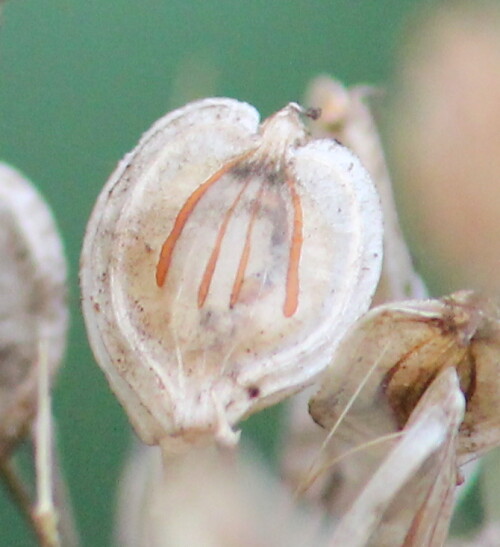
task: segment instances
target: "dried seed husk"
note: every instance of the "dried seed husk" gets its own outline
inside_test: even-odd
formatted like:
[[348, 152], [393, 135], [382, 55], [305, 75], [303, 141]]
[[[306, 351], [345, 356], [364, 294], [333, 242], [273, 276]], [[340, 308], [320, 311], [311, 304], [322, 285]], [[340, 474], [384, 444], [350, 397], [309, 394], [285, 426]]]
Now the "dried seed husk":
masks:
[[66, 301], [66, 265], [61, 240], [49, 208], [30, 182], [17, 171], [5, 164], [0, 164], [0, 246], [3, 257], [0, 274], [0, 457], [6, 457], [26, 432], [36, 411], [39, 350], [40, 342], [44, 344], [49, 375], [53, 376], [61, 361], [65, 348], [68, 317]]
[[[320, 118], [309, 123], [313, 135], [318, 138], [335, 138], [350, 148], [359, 158], [371, 176], [380, 196], [384, 220], [384, 254], [382, 271], [372, 305], [412, 298], [426, 298], [427, 293], [424, 283], [414, 269], [410, 253], [401, 231], [393, 194], [392, 184], [373, 110], [374, 102], [384, 92], [380, 89], [363, 85], [348, 87], [330, 76], [324, 75], [313, 79], [307, 89], [305, 104], [321, 108], [322, 114]], [[282, 452], [282, 473], [293, 489], [299, 488], [307, 476], [311, 465], [320, 450], [325, 437], [324, 432], [313, 423], [307, 411], [307, 402], [314, 393], [314, 386], [291, 399], [287, 408], [287, 432], [284, 438], [284, 448]], [[318, 501], [324, 500], [322, 492], [325, 485], [319, 479], [304, 495]]]
[[500, 402], [500, 317], [496, 304], [470, 291], [461, 291], [440, 299], [394, 303], [373, 309], [353, 327], [340, 346], [325, 376], [319, 393], [311, 400], [310, 411], [315, 421], [328, 428], [335, 422], [359, 384], [365, 379], [365, 385], [354, 401], [345, 421], [351, 423], [354, 431], [362, 427], [376, 436], [392, 430], [391, 422], [398, 428], [403, 427], [422, 395], [440, 371], [450, 367], [456, 369], [466, 401], [466, 410], [459, 437], [459, 464], [473, 459], [500, 443], [500, 417], [498, 413]]
[[356, 495], [352, 505], [348, 506], [333, 535], [331, 545], [349, 545], [353, 547], [372, 546], [439, 547], [443, 545], [447, 535], [453, 505], [455, 488], [457, 481], [457, 451], [458, 429], [464, 415], [465, 399], [460, 389], [456, 371], [452, 367], [441, 371], [417, 404], [401, 433], [401, 438], [393, 442], [386, 456], [370, 469], [368, 479]]
[[349, 324], [367, 309], [380, 273], [382, 229], [378, 198], [365, 170], [346, 148], [329, 140], [310, 140], [302, 125], [299, 107], [292, 103], [260, 125], [258, 114], [252, 106], [229, 99], [207, 99], [190, 104], [163, 117], [146, 133], [134, 151], [125, 157], [102, 191], [87, 228], [81, 263], [82, 302], [89, 338], [97, 360], [143, 441], [152, 444], [179, 439], [181, 445], [214, 436], [223, 442], [235, 442], [231, 428], [240, 418], [278, 401], [311, 382], [325, 366], [333, 348]]
[[339, 81], [325, 74], [311, 81], [306, 94], [306, 104], [321, 108], [322, 116], [310, 123], [314, 137], [322, 138], [335, 138], [351, 149], [359, 158], [371, 176], [380, 196], [384, 219], [384, 256], [382, 272], [372, 305], [378, 305], [390, 301], [405, 300], [409, 298], [424, 298], [428, 296], [426, 288], [421, 278], [415, 271], [400, 225], [393, 193], [392, 183], [377, 125], [372, 112], [372, 99], [384, 92], [380, 89], [365, 85], [356, 85], [348, 88]]

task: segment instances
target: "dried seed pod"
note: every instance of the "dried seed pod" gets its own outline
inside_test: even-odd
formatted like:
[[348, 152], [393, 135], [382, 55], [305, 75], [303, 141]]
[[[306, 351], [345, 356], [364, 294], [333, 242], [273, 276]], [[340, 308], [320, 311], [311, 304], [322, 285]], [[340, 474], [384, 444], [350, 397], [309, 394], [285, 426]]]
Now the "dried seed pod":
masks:
[[[382, 271], [372, 305], [412, 298], [426, 298], [427, 294], [425, 286], [413, 267], [411, 257], [400, 228], [397, 212], [393, 196], [392, 183], [370, 101], [381, 90], [361, 85], [347, 88], [339, 81], [329, 76], [319, 76], [311, 81], [306, 94], [305, 103], [321, 108], [322, 114], [320, 118], [310, 122], [312, 134], [318, 138], [335, 138], [351, 149], [359, 158], [371, 176], [380, 196], [384, 220], [384, 254]], [[302, 483], [324, 440], [324, 434], [312, 421], [307, 411], [307, 403], [313, 392], [294, 397], [288, 408], [288, 423], [282, 455], [282, 466], [281, 473], [294, 490]], [[324, 500], [318, 480], [313, 489], [307, 490], [307, 496]]]
[[403, 545], [409, 547], [439, 547], [443, 545], [447, 535], [454, 499], [454, 493], [457, 482], [457, 465], [456, 461], [458, 428], [463, 418], [465, 402], [459, 386], [455, 369], [449, 368], [440, 372], [417, 404], [403, 430], [399, 439], [393, 442], [385, 456], [371, 468], [368, 478], [339, 522], [330, 545], [349, 545], [353, 547]]
[[311, 122], [313, 135], [322, 138], [326, 137], [335, 138], [350, 148], [359, 158], [372, 177], [380, 196], [384, 218], [384, 257], [382, 271], [373, 304], [381, 304], [385, 302], [413, 298], [427, 298], [427, 291], [423, 282], [414, 269], [411, 257], [401, 230], [393, 194], [392, 183], [376, 123], [371, 109], [370, 100], [373, 96], [380, 93], [379, 89], [363, 85], [359, 85], [348, 88], [338, 81], [328, 76], [319, 76], [310, 83], [306, 97], [306, 103], [322, 108], [322, 118]]
[[398, 427], [403, 427], [418, 401], [441, 370], [451, 367], [456, 369], [466, 401], [466, 410], [464, 420], [460, 427], [459, 447], [460, 463], [474, 458], [500, 443], [500, 375], [500, 312], [493, 302], [483, 299], [471, 291], [462, 291], [438, 300], [410, 301], [381, 306], [372, 310], [357, 323], [342, 342], [324, 379], [321, 390], [310, 402], [310, 411], [315, 421], [327, 427], [331, 426], [342, 412], [359, 385], [364, 381], [364, 386], [350, 408], [347, 418], [353, 431], [360, 431], [362, 422], [365, 432], [370, 431], [376, 436], [392, 429], [391, 421]]
[[368, 308], [380, 272], [382, 227], [378, 197], [365, 170], [346, 148], [331, 140], [309, 140], [301, 122], [302, 108], [292, 103], [259, 125], [259, 115], [252, 106], [229, 99], [207, 99], [189, 104], [161, 119], [146, 133], [134, 151], [127, 155], [102, 191], [88, 226], [82, 254], [81, 277], [83, 307], [89, 338], [97, 360], [144, 442], [153, 444], [177, 438], [190, 443], [208, 435], [230, 443], [235, 441], [231, 427], [242, 417], [278, 401], [307, 384], [324, 368], [336, 343], [350, 323]]
[[54, 373], [60, 363], [64, 351], [68, 317], [65, 285], [66, 267], [61, 240], [48, 207], [30, 183], [12, 168], [0, 163], [0, 247], [3, 258], [0, 273], [0, 456], [7, 454], [27, 429], [36, 410], [37, 398], [37, 365], [39, 358], [39, 344], [43, 341], [50, 376]]

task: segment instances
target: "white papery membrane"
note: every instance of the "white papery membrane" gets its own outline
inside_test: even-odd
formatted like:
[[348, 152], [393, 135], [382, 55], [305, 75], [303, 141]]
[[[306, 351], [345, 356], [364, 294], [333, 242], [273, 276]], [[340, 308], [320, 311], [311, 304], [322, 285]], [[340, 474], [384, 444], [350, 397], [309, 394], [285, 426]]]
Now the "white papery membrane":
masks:
[[313, 381], [326, 365], [333, 350], [349, 324], [368, 308], [379, 277], [382, 254], [382, 223], [378, 197], [368, 175], [354, 155], [333, 140], [310, 140], [301, 122], [302, 109], [292, 103], [259, 126], [259, 115], [252, 106], [229, 99], [207, 99], [189, 104], [163, 117], [144, 135], [136, 149], [126, 156], [101, 192], [87, 229], [81, 261], [82, 303], [88, 334], [96, 358], [142, 439], [149, 444], [187, 442], [214, 436], [226, 443], [235, 442], [232, 426], [241, 418], [278, 401]]
[[384, 89], [363, 85], [357, 85], [347, 88], [339, 81], [329, 76], [324, 75], [313, 79], [308, 87], [305, 99], [306, 103], [322, 108], [322, 117], [310, 123], [314, 137], [323, 137], [336, 138], [356, 154], [371, 176], [380, 196], [384, 219], [384, 257], [381, 276], [372, 305], [412, 298], [424, 298], [428, 295], [424, 283], [414, 268], [410, 252], [406, 244], [400, 225], [393, 193], [393, 186], [372, 106], [376, 103], [376, 99], [384, 93]]
[[327, 370], [322, 377], [320, 389], [310, 400], [309, 409], [314, 420], [325, 428], [323, 448], [318, 453], [304, 488], [319, 476], [319, 494], [332, 515], [340, 520], [332, 545], [343, 545], [349, 536], [349, 545], [376, 545], [441, 546], [446, 538], [457, 484], [461, 482], [459, 467], [500, 444], [498, 409], [499, 405], [500, 315], [496, 303], [470, 291], [461, 291], [440, 299], [408, 301], [388, 304], [372, 309], [352, 326], [339, 345]]
[[457, 370], [460, 386], [467, 403], [463, 422], [460, 427], [458, 450], [461, 464], [473, 459], [500, 443], [500, 419], [498, 413], [500, 401], [499, 367], [500, 361], [500, 313], [495, 303], [471, 291], [459, 291], [441, 299], [417, 300], [389, 304], [375, 308], [356, 323], [344, 339], [323, 379], [321, 389], [314, 397], [309, 408], [315, 420], [329, 428], [336, 420], [361, 382], [365, 381], [365, 386], [354, 402], [345, 422], [346, 428], [351, 421], [354, 430], [359, 430], [361, 425], [374, 436], [384, 434], [390, 421], [397, 427], [403, 426], [420, 398], [441, 370], [452, 368]]

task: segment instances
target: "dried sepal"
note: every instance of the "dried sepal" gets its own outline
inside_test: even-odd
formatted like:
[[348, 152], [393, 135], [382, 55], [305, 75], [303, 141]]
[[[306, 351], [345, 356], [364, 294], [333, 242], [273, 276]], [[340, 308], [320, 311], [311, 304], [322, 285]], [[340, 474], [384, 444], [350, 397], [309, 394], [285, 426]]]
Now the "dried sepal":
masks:
[[403, 427], [418, 401], [440, 371], [449, 367], [456, 368], [467, 405], [464, 420], [460, 428], [459, 454], [462, 463], [477, 456], [500, 443], [500, 418], [498, 411], [500, 400], [499, 366], [500, 362], [500, 315], [495, 304], [470, 291], [462, 291], [440, 299], [395, 303], [374, 308], [358, 322], [342, 342], [324, 379], [323, 386], [311, 402], [310, 411], [315, 421], [329, 428], [335, 421], [361, 381], [366, 383], [349, 410], [348, 419], [356, 422], [364, 417], [373, 423], [368, 427], [379, 435], [382, 419], [375, 419], [376, 414], [384, 413], [386, 425], [393, 421], [399, 427]]
[[[23, 507], [23, 511], [28, 514], [39, 542], [43, 547], [79, 547], [79, 540], [74, 519], [71, 501], [59, 461], [52, 408], [46, 344], [41, 341], [39, 346], [39, 360], [37, 364], [38, 374], [38, 397], [36, 418], [34, 422], [33, 435], [35, 486], [36, 494], [29, 507]], [[17, 480], [21, 488], [24, 481], [18, 475]]]
[[325, 366], [334, 347], [348, 325], [368, 307], [379, 275], [382, 231], [378, 198], [365, 170], [346, 148], [329, 140], [310, 140], [302, 124], [303, 109], [292, 103], [260, 125], [258, 114], [252, 106], [229, 99], [207, 99], [189, 104], [163, 117], [146, 133], [134, 151], [126, 156], [102, 191], [88, 226], [81, 261], [83, 309], [93, 352], [142, 439], [148, 443], [197, 442], [200, 438], [217, 436], [222, 442], [235, 442], [231, 427], [242, 417], [278, 401], [311, 382]]
[[0, 164], [0, 248], [3, 257], [0, 272], [0, 456], [6, 456], [27, 430], [36, 411], [39, 351], [40, 342], [46, 348], [45, 355], [50, 377], [54, 374], [60, 363], [65, 347], [68, 315], [66, 303], [66, 265], [61, 240], [49, 208], [35, 189], [19, 172], [4, 164]]
[[455, 369], [449, 368], [440, 372], [418, 403], [402, 431], [399, 439], [395, 440], [384, 458], [371, 467], [369, 477], [356, 494], [353, 503], [346, 507], [332, 538], [331, 545], [348, 545], [352, 547], [376, 546], [441, 547], [446, 539], [453, 505], [457, 474], [456, 456], [458, 431], [464, 413], [465, 401], [459, 385]]
[[348, 88], [338, 81], [328, 76], [319, 76], [310, 83], [306, 96], [306, 103], [322, 109], [322, 117], [310, 123], [314, 136], [321, 138], [335, 138], [351, 149], [359, 158], [371, 176], [380, 195], [384, 219], [384, 258], [382, 272], [374, 299], [374, 304], [411, 298], [424, 298], [428, 295], [425, 286], [419, 275], [415, 272], [410, 254], [400, 228], [392, 187], [392, 183], [376, 123], [371, 109], [370, 100], [373, 96], [379, 94], [381, 90], [365, 85], [358, 85]]

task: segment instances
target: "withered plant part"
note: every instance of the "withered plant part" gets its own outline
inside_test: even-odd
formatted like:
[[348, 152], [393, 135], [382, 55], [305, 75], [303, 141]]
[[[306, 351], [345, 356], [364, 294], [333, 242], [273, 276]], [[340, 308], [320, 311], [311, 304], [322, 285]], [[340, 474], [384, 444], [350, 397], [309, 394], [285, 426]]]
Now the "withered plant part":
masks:
[[310, 83], [305, 100], [306, 104], [320, 108], [322, 113], [321, 117], [310, 122], [313, 135], [318, 138], [336, 138], [356, 154], [371, 176], [380, 195], [384, 219], [384, 256], [382, 272], [374, 299], [373, 305], [411, 298], [426, 298], [427, 291], [419, 275], [415, 272], [410, 254], [401, 231], [393, 193], [392, 184], [381, 141], [370, 103], [373, 97], [382, 93], [380, 89], [364, 85], [359, 85], [347, 88], [339, 81], [325, 75], [316, 78]]
[[351, 505], [347, 507], [334, 532], [330, 545], [335, 546], [348, 545], [354, 547], [372, 546], [377, 547], [441, 547], [446, 539], [453, 506], [455, 485], [457, 481], [457, 444], [458, 428], [463, 417], [465, 404], [464, 397], [460, 389], [455, 369], [449, 368], [442, 370], [415, 407], [402, 431], [399, 439], [387, 441], [389, 448], [385, 456], [372, 469], [366, 482], [357, 493]]
[[39, 345], [42, 340], [45, 347], [49, 376], [53, 376], [60, 364], [65, 347], [68, 315], [66, 303], [66, 266], [60, 237], [48, 207], [30, 183], [12, 168], [0, 163], [0, 247], [3, 259], [0, 269], [0, 458], [7, 458], [18, 443], [28, 432], [37, 407], [37, 396]]
[[346, 148], [331, 140], [310, 140], [302, 124], [303, 109], [292, 103], [259, 125], [259, 115], [252, 106], [230, 99], [207, 99], [189, 104], [163, 117], [146, 133], [134, 151], [126, 156], [102, 191], [88, 226], [81, 261], [81, 283], [85, 320], [94, 355], [144, 442], [163, 445], [166, 450], [215, 438], [223, 444], [234, 444], [237, 438], [232, 428], [242, 417], [279, 401], [308, 384], [323, 370], [332, 351], [350, 323], [368, 308], [380, 273], [382, 228], [378, 197], [366, 171]]
[[[393, 196], [392, 185], [380, 138], [371, 106], [373, 96], [381, 93], [379, 89], [361, 85], [348, 88], [338, 81], [328, 76], [321, 76], [312, 80], [307, 91], [305, 100], [306, 104], [319, 107], [323, 113], [319, 119], [309, 121], [313, 135], [319, 138], [336, 138], [351, 149], [359, 158], [372, 177], [380, 195], [384, 221], [384, 254], [382, 272], [372, 305], [410, 298], [423, 298], [427, 296], [426, 289], [420, 277], [414, 270], [410, 254], [400, 229], [397, 212]], [[288, 428], [282, 458], [282, 472], [286, 480], [294, 491], [302, 483], [324, 439], [324, 433], [313, 424], [307, 411], [307, 402], [313, 393], [312, 389], [308, 392], [302, 392], [291, 400], [288, 406], [287, 423]], [[319, 480], [305, 494], [310, 498], [319, 498], [322, 487]]]
[[[315, 421], [333, 433], [328, 435], [325, 449], [311, 473], [311, 478], [330, 468], [331, 463], [341, 458], [343, 484], [336, 484], [336, 491], [324, 492], [335, 514], [352, 519], [351, 508], [364, 503], [366, 493], [385, 462], [393, 461], [387, 468], [385, 489], [390, 489], [395, 450], [404, 443], [420, 404], [453, 418], [446, 427], [446, 439], [456, 438], [456, 445], [431, 468], [441, 477], [431, 481], [424, 503], [413, 515], [405, 545], [440, 546], [447, 530], [451, 509], [451, 497], [456, 484], [456, 467], [500, 444], [499, 388], [500, 344], [500, 315], [495, 304], [469, 291], [462, 291], [438, 300], [411, 301], [390, 304], [373, 309], [354, 325], [339, 347], [329, 368], [323, 377], [321, 391], [310, 400], [310, 412]], [[447, 393], [459, 404], [455, 389], [442, 387], [447, 371], [453, 371], [465, 406], [465, 414], [458, 419], [458, 406], [449, 399]], [[405, 512], [415, 508], [414, 495], [409, 495]], [[394, 507], [404, 510], [401, 499], [393, 497]], [[424, 542], [422, 534], [438, 530]], [[401, 431], [401, 441], [395, 441], [393, 435]], [[383, 509], [377, 518], [388, 518]]]
[[54, 436], [54, 425], [52, 415], [49, 371], [45, 344], [41, 341], [39, 345], [39, 359], [37, 364], [38, 374], [37, 413], [34, 425], [33, 441], [34, 449], [36, 487], [36, 498], [30, 513], [41, 547], [76, 547], [80, 544], [74, 520], [70, 498], [59, 463]]
[[[314, 418], [326, 427], [331, 426], [358, 385], [362, 381], [374, 360], [380, 355], [380, 361], [366, 382], [365, 387], [354, 403], [349, 413], [352, 419], [358, 419], [357, 413], [369, 415], [377, 408], [385, 410], [397, 426], [403, 427], [419, 399], [440, 371], [449, 367], [455, 368], [467, 403], [464, 420], [460, 427], [459, 454], [461, 463], [475, 458], [498, 444], [500, 440], [500, 389], [499, 374], [500, 352], [500, 315], [496, 304], [479, 296], [471, 291], [462, 291], [437, 300], [412, 301], [390, 304], [373, 309], [360, 320], [344, 340], [325, 376], [322, 387], [311, 403], [310, 410]], [[319, 418], [323, 414], [329, 418]]]
[[[32, 526], [41, 546], [52, 547], [59, 545], [59, 526], [64, 527], [63, 537], [65, 546], [77, 545], [68, 500], [63, 494], [62, 476], [53, 461], [51, 433], [50, 387], [51, 381], [60, 364], [65, 349], [68, 314], [66, 303], [66, 265], [61, 240], [48, 207], [29, 181], [11, 167], [0, 163], [0, 248], [3, 259], [0, 269], [0, 472], [7, 487]], [[18, 444], [26, 438], [36, 416], [36, 425], [33, 443], [35, 451], [34, 463], [37, 486], [36, 500], [32, 500], [28, 489], [15, 467], [13, 457]], [[61, 512], [54, 507], [54, 496], [58, 496], [56, 503]]]

